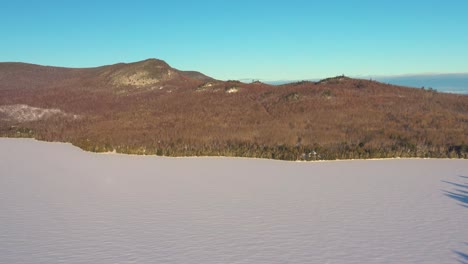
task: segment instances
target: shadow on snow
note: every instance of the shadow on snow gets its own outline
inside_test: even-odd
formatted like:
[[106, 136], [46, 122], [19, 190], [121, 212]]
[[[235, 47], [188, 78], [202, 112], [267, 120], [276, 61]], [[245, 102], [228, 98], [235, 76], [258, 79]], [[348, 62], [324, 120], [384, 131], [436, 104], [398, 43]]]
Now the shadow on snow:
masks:
[[[458, 202], [459, 205], [463, 207], [468, 208], [468, 186], [466, 183], [464, 184], [446, 181], [443, 181], [443, 182], [451, 185], [455, 188], [451, 191], [443, 191], [445, 196], [450, 198]], [[453, 253], [457, 255], [457, 259], [460, 264], [468, 264], [468, 254], [460, 251], [455, 251], [454, 249]], [[460, 178], [464, 179], [468, 179], [468, 176], [463, 176], [459, 175]], [[465, 243], [465, 245], [468, 245], [468, 243]]]
[[[443, 182], [451, 185], [457, 188], [451, 191], [444, 191], [444, 195], [455, 200], [459, 202], [459, 205], [464, 206], [462, 207], [468, 208], [468, 185], [466, 184], [457, 183], [453, 182], [445, 181], [441, 181]], [[460, 176], [458, 177], [464, 178], [468, 178], [468, 177], [464, 176]]]
[[458, 257], [458, 259], [457, 259], [460, 264], [468, 264], [468, 254], [463, 253], [458, 251], [453, 251]]

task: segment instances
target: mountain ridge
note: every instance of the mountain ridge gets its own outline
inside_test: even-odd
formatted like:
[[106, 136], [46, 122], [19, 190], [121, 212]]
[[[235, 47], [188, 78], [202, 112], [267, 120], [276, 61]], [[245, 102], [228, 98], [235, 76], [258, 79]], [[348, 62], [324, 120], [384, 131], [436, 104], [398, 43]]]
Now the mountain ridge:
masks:
[[[427, 89], [431, 88], [443, 92], [462, 94], [468, 94], [468, 73], [437, 73], [432, 74], [418, 74], [396, 75], [366, 76], [352, 77], [358, 79], [375, 80], [384, 83], [415, 88], [423, 88]], [[274, 85], [279, 85], [302, 81], [302, 80], [273, 80], [264, 82]], [[305, 80], [315, 82], [321, 79], [316, 78], [303, 79]]]
[[177, 70], [162, 60], [150, 59], [133, 63], [121, 63], [90, 68], [66, 68], [25, 64], [0, 63], [0, 136], [29, 137], [45, 140], [70, 142], [84, 149], [98, 152], [115, 150], [124, 153], [176, 156], [211, 155], [257, 157], [292, 160], [303, 159], [327, 159], [405, 157], [468, 157], [468, 96], [441, 93], [431, 90], [416, 89], [381, 83], [375, 81], [338, 76], [313, 82], [303, 81], [275, 86], [259, 82], [219, 81], [198, 72]]

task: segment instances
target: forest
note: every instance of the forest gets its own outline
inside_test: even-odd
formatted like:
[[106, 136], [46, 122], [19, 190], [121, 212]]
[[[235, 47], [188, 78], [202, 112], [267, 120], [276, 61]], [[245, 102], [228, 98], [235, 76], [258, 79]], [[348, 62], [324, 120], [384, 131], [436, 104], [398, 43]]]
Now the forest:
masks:
[[159, 60], [152, 59], [141, 62], [82, 69], [72, 69], [13, 63], [0, 63], [0, 137], [29, 137], [47, 141], [69, 142], [87, 151], [169, 156], [213, 156], [250, 157], [287, 160], [319, 160], [412, 157], [437, 158], [468, 158], [468, 96], [438, 92], [434, 90], [396, 86], [363, 79], [353, 79], [342, 75], [315, 82], [305, 81], [276, 86], [257, 82], [219, 81], [197, 72], [180, 71]]

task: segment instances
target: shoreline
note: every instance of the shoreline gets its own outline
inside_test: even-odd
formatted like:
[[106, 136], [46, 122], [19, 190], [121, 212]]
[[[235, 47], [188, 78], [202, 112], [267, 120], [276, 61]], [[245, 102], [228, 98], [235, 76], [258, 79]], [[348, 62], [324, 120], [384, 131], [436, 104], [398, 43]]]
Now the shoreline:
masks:
[[280, 162], [297, 163], [317, 163], [336, 162], [359, 161], [381, 161], [404, 160], [468, 160], [461, 158], [432, 158], [410, 157], [379, 158], [361, 159], [346, 159], [324, 160], [287, 160], [275, 159], [252, 157], [230, 156], [159, 156], [155, 154], [134, 154], [120, 153], [115, 150], [111, 152], [95, 152], [86, 150], [79, 147], [75, 145], [70, 142], [50, 141], [40, 140], [35, 138], [19, 137], [0, 137], [0, 140], [4, 139], [13, 140], [27, 140], [42, 143], [62, 144], [69, 145], [83, 152], [92, 154], [101, 155], [114, 155], [118, 156], [141, 157], [154, 157], [158, 158], [179, 159], [196, 159], [201, 158], [232, 159], [255, 160], [276, 161]]

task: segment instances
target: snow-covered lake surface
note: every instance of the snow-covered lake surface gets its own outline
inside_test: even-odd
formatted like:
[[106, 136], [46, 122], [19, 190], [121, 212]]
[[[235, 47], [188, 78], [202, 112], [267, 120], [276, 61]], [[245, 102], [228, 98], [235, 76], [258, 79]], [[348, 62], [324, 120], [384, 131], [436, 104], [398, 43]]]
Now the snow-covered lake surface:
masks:
[[84, 152], [68, 144], [40, 142], [26, 139], [0, 139], [0, 263], [256, 263], [468, 263], [468, 160], [417, 160], [350, 161], [305, 163], [250, 159], [214, 158], [170, 158], [96, 154]]

